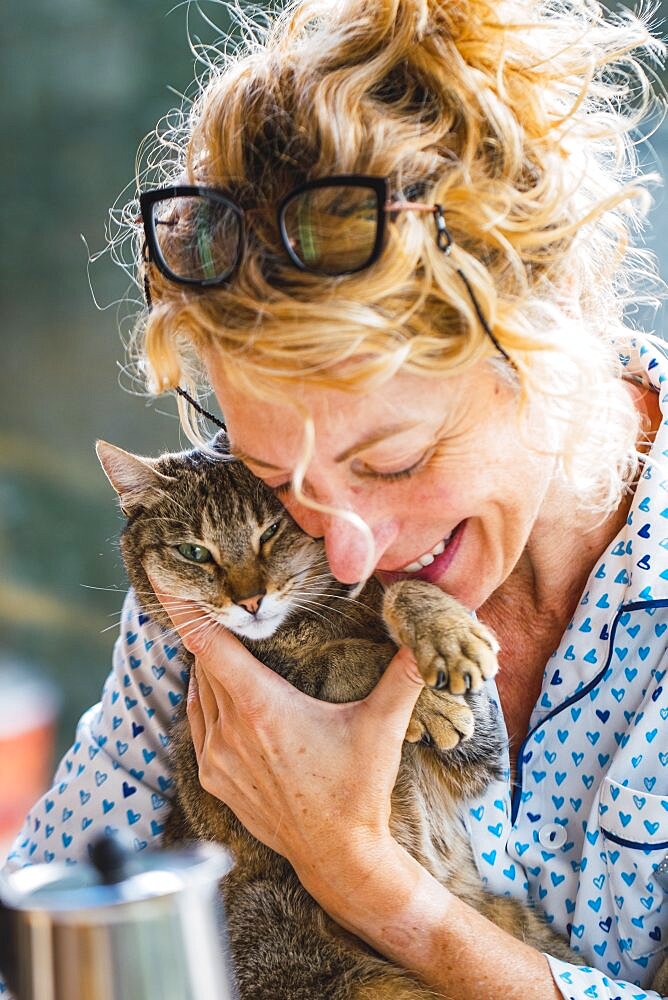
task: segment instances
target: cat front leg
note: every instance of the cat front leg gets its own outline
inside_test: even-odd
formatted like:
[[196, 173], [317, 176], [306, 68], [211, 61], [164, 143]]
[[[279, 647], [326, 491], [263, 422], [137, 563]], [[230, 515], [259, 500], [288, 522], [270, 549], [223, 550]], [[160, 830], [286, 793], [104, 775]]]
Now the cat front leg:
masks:
[[419, 697], [406, 734], [407, 742], [421, 742], [441, 750], [451, 750], [472, 736], [476, 725], [473, 710], [463, 695], [479, 690], [486, 679], [494, 676], [498, 668], [496, 657], [499, 645], [487, 627], [476, 621], [460, 603], [434, 586], [421, 581], [401, 581], [389, 587], [384, 596], [383, 614], [392, 638], [399, 644], [409, 647], [414, 653], [418, 667], [428, 686]]
[[420, 581], [404, 580], [391, 585], [384, 594], [383, 615], [391, 636], [397, 644], [409, 647], [414, 653], [418, 667], [427, 685], [438, 691], [447, 690], [454, 696], [479, 689], [484, 681], [494, 676], [498, 669], [497, 657], [499, 646], [491, 631], [483, 624], [477, 621], [462, 604], [433, 585]]
[[453, 750], [461, 741], [469, 739], [473, 734], [476, 725], [473, 712], [462, 696], [451, 696], [446, 692], [436, 692], [426, 687], [421, 693], [414, 709], [405, 737], [407, 742], [424, 744], [442, 750]]

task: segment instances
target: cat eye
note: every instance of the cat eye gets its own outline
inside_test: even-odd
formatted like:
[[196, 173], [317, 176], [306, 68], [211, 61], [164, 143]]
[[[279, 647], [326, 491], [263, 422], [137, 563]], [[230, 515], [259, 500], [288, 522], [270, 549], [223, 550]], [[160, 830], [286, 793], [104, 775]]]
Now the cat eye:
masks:
[[213, 557], [209, 550], [203, 546], [189, 543], [182, 543], [176, 547], [179, 554], [187, 560], [201, 564], [213, 562]]
[[260, 543], [264, 544], [270, 540], [276, 533], [280, 525], [280, 521], [275, 521], [270, 527], [266, 529], [260, 537]]

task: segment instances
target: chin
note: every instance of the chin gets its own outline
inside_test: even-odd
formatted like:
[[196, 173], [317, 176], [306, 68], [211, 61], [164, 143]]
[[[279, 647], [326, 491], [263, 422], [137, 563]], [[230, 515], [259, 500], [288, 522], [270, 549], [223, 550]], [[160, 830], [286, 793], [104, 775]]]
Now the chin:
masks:
[[273, 635], [284, 619], [284, 615], [277, 614], [263, 620], [256, 620], [250, 621], [242, 626], [234, 625], [226, 625], [229, 629], [239, 636], [253, 640], [266, 639]]

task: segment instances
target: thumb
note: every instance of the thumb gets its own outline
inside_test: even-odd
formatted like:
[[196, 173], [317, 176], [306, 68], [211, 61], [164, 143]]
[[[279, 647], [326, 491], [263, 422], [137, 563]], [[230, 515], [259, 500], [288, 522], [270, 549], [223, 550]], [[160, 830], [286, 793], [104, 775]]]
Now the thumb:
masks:
[[414, 655], [409, 649], [401, 647], [388, 665], [384, 673], [366, 700], [371, 709], [384, 717], [387, 723], [396, 725], [403, 734], [406, 730], [417, 700], [424, 687], [424, 681], [419, 672]]
[[150, 581], [156, 596], [170, 618], [185, 648], [196, 657], [200, 668], [211, 682], [217, 682], [238, 704], [245, 700], [253, 704], [262, 697], [269, 699], [273, 696], [277, 697], [281, 687], [285, 692], [294, 690], [288, 681], [259, 661], [234, 634], [212, 618], [207, 625], [201, 607], [195, 602], [175, 599], [163, 593]]

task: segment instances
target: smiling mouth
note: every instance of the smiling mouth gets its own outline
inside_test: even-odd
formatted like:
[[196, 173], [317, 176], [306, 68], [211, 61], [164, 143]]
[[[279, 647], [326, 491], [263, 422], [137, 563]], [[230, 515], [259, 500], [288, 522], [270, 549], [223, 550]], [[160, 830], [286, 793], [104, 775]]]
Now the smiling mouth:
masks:
[[466, 519], [454, 527], [452, 531], [429, 550], [405, 566], [394, 570], [377, 569], [377, 573], [385, 585], [412, 576], [425, 581], [434, 583], [441, 579], [452, 561], [459, 547], [460, 541], [467, 523]]
[[434, 547], [420, 556], [415, 560], [403, 567], [400, 568], [394, 572], [406, 573], [417, 572], [434, 562], [435, 558], [441, 554], [449, 543], [456, 529], [453, 529], [445, 538], [440, 540]]

